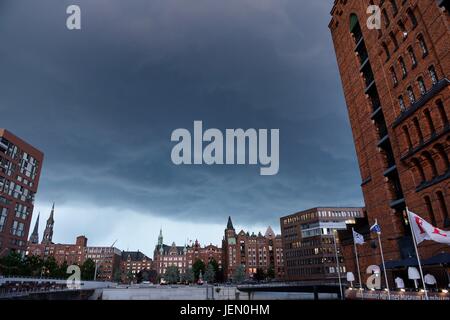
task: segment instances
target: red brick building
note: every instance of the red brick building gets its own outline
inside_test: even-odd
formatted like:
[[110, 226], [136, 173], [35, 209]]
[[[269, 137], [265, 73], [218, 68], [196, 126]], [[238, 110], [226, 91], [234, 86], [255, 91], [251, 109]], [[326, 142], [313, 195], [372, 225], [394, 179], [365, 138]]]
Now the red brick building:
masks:
[[[392, 0], [388, 1], [350, 0], [335, 1], [331, 13], [332, 17], [329, 27], [331, 31], [353, 134], [362, 180], [362, 186], [369, 224], [377, 219], [382, 229], [382, 243], [386, 260], [390, 262], [400, 261], [415, 256], [411, 235], [406, 213], [406, 208], [420, 215], [434, 225], [446, 230], [450, 227], [449, 210], [450, 193], [449, 146], [450, 89], [449, 85], [450, 63], [450, 25], [448, 1], [424, 0]], [[363, 271], [370, 264], [381, 264], [380, 251], [375, 242], [370, 241], [371, 245], [361, 246], [360, 260]], [[427, 259], [441, 252], [450, 253], [449, 247], [428, 241], [419, 246], [421, 258]], [[378, 5], [381, 11], [381, 29], [370, 29], [367, 25], [369, 5]], [[392, 277], [396, 271], [392, 270]]]
[[84, 236], [77, 236], [75, 244], [59, 244], [44, 242], [39, 244], [29, 243], [26, 254], [29, 256], [39, 256], [45, 259], [52, 256], [60, 266], [65, 262], [69, 265], [75, 264], [80, 266], [89, 258], [95, 262], [97, 266], [97, 280], [113, 281], [117, 278], [116, 275], [120, 272], [121, 252], [120, 250], [114, 247], [92, 246], [87, 246], [87, 238]]
[[42, 152], [37, 149], [5, 129], [0, 129], [0, 257], [8, 254], [10, 250], [25, 254], [29, 229], [33, 212], [35, 195], [38, 189], [41, 170], [44, 156]]
[[221, 248], [211, 244], [204, 247], [202, 247], [196, 239], [194, 245], [177, 246], [174, 242], [170, 246], [163, 243], [162, 229], [158, 238], [158, 243], [155, 248], [154, 253], [154, 267], [158, 275], [164, 275], [167, 269], [167, 267], [174, 266], [178, 267], [180, 274], [184, 274], [189, 269], [190, 269], [197, 260], [201, 260], [206, 266], [213, 259], [217, 262], [220, 268], [222, 268], [222, 258], [223, 254]]
[[[357, 218], [362, 218], [364, 214], [363, 208], [337, 208], [324, 207], [320, 208], [314, 208], [296, 213], [280, 218], [285, 266], [285, 279], [289, 281], [320, 281], [325, 282], [329, 281], [334, 282], [338, 279], [338, 274], [334, 238], [338, 241], [338, 237], [333, 235], [334, 230], [347, 229], [347, 225], [354, 225]], [[346, 266], [339, 242], [337, 242], [339, 264], [341, 277], [345, 279]]]
[[153, 263], [152, 259], [147, 256], [143, 253], [139, 251], [122, 251], [121, 270], [121, 278], [123, 282], [134, 281], [142, 271], [148, 271], [153, 270]]
[[276, 235], [270, 226], [263, 236], [260, 232], [257, 236], [254, 233], [250, 234], [242, 230], [237, 234], [229, 216], [222, 245], [223, 253], [224, 275], [226, 279], [232, 279], [237, 268], [242, 265], [245, 269], [246, 276], [250, 278], [257, 272], [257, 269], [261, 269], [266, 272], [273, 268], [275, 278], [279, 279], [283, 279], [284, 275], [284, 262], [282, 240], [280, 235]]

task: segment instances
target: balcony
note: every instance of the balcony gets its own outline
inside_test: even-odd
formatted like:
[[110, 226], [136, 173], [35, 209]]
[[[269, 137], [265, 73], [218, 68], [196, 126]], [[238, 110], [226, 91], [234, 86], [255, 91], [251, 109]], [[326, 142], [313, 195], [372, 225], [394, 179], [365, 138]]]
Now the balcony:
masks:
[[450, 84], [450, 79], [444, 78], [436, 83], [433, 87], [418, 100], [414, 103], [408, 108], [396, 119], [392, 125], [393, 129], [399, 125], [423, 106], [436, 95]]
[[422, 182], [416, 189], [416, 192], [419, 192], [443, 181], [449, 178], [450, 178], [450, 170], [446, 170], [448, 171], [442, 175], [434, 177], [432, 180]]
[[390, 207], [394, 209], [404, 207], [405, 205], [405, 200], [402, 196], [402, 198], [391, 201], [390, 206]]
[[382, 110], [381, 106], [379, 106], [375, 109], [374, 109], [373, 113], [372, 113], [370, 118], [372, 119], [370, 120], [373, 120], [382, 115]]
[[387, 133], [386, 135], [385, 135], [381, 138], [377, 144], [378, 147], [380, 147], [384, 145], [385, 143], [389, 141], [389, 137]]
[[373, 79], [367, 80], [366, 78], [366, 85], [367, 85], [365, 89], [365, 94], [366, 94], [373, 88], [375, 84], [375, 80]]
[[428, 146], [443, 136], [450, 132], [450, 125], [447, 125], [441, 132], [433, 134], [425, 141], [423, 141], [418, 145], [410, 150], [400, 158], [402, 162], [403, 161], [409, 158], [424, 148]]
[[388, 176], [397, 171], [397, 168], [395, 164], [391, 166], [386, 170], [384, 171], [383, 176], [387, 177]]

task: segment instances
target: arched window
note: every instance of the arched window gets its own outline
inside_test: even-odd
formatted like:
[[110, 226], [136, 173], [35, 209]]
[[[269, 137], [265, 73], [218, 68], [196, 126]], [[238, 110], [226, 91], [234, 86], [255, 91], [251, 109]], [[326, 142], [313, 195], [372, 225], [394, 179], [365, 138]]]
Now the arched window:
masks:
[[438, 77], [435, 69], [434, 66], [430, 66], [428, 70], [429, 70], [430, 77], [432, 81], [432, 82], [434, 86], [438, 81]]
[[392, 10], [393, 16], [396, 16], [398, 12], [398, 7], [396, 1], [397, 0], [390, 0], [390, 2]]
[[436, 196], [437, 196], [441, 211], [441, 213], [444, 219], [444, 227], [447, 227], [447, 223], [449, 218], [448, 213], [448, 211], [444, 196], [442, 192], [440, 191], [439, 190], [436, 194]]
[[409, 8], [407, 11], [407, 14], [412, 24], [412, 25], [414, 29], [416, 27], [418, 23], [415, 15], [413, 11]]
[[423, 77], [419, 77], [418, 80], [417, 80], [421, 95], [425, 95], [427, 91], [425, 83]]
[[384, 9], [383, 8], [382, 13], [384, 19], [384, 23], [385, 27], [387, 27], [391, 24], [390, 23], [389, 17], [386, 10]]
[[390, 54], [389, 49], [386, 43], [384, 41], [382, 44], [383, 49], [385, 53], [386, 59], [386, 61], [390, 59]]
[[431, 200], [429, 196], [425, 196], [424, 198], [424, 202], [425, 202], [427, 208], [427, 212], [430, 218], [430, 221], [432, 225], [436, 226], [436, 221], [435, 216], [432, 205]]
[[438, 100], [436, 103], [438, 110], [440, 114], [441, 119], [444, 127], [448, 125], [449, 123], [447, 115], [443, 104], [442, 100]]
[[424, 39], [423, 35], [420, 34], [417, 38], [419, 43], [419, 45], [421, 49], [422, 53], [424, 57], [427, 55], [428, 55], [428, 49]]
[[398, 84], [398, 80], [394, 67], [390, 67], [390, 72], [394, 87], [395, 86], [399, 85]]
[[400, 109], [402, 112], [406, 110], [406, 108], [403, 96], [401, 94], [398, 98]]
[[409, 98], [411, 104], [414, 104], [416, 101], [415, 95], [412, 87], [410, 85], [407, 89], [408, 98]]
[[423, 136], [418, 119], [416, 118], [418, 117], [414, 117], [413, 122], [415, 129], [419, 139], [419, 142], [422, 143], [424, 139], [423, 140]]
[[443, 168], [446, 173], [448, 171], [450, 167], [450, 163], [449, 158], [446, 151], [445, 150], [444, 146], [441, 144], [439, 143], [435, 145], [434, 148], [438, 153], [443, 162]]
[[431, 169], [432, 177], [431, 177], [432, 179], [438, 176], [438, 171], [436, 165], [432, 156], [430, 152], [426, 151], [422, 152], [422, 154], [424, 158], [428, 163]]
[[431, 114], [428, 108], [426, 108], [423, 112], [428, 124], [431, 134], [434, 134], [435, 132], [435, 128], [432, 119]]
[[408, 48], [408, 53], [410, 57], [412, 65], [413, 68], [417, 66], [417, 60], [413, 49], [410, 45]]
[[412, 141], [410, 136], [408, 127], [405, 124], [402, 128], [406, 141], [407, 144], [409, 149], [412, 149], [413, 145], [412, 146]]
[[395, 52], [398, 48], [398, 42], [396, 37], [394, 33], [391, 31], [389, 34], [390, 37], [392, 42], [393, 42], [394, 46], [394, 50]]
[[405, 78], [407, 76], [407, 72], [406, 65], [404, 61], [403, 57], [400, 57], [398, 61], [400, 65], [402, 73], [403, 78]]
[[413, 158], [411, 161], [414, 166], [419, 174], [419, 185], [426, 181], [426, 179], [425, 174], [420, 162], [421, 161], [416, 158]]

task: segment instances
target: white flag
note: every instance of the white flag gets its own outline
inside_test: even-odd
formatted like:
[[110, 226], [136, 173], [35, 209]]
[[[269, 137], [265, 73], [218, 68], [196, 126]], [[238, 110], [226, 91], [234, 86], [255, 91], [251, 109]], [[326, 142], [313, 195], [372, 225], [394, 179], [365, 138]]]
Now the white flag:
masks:
[[363, 235], [362, 235], [357, 232], [353, 230], [352, 229], [353, 233], [354, 243], [357, 244], [364, 244], [364, 239]]
[[450, 231], [445, 231], [437, 228], [432, 225], [420, 217], [416, 214], [408, 210], [409, 219], [417, 244], [421, 243], [425, 240], [429, 240], [434, 241], [439, 243], [450, 244]]

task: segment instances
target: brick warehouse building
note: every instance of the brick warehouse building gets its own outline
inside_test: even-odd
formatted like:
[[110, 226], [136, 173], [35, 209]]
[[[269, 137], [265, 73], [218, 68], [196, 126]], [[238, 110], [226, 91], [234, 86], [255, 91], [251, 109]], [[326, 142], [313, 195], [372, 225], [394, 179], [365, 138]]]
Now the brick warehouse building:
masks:
[[[448, 1], [424, 0], [402, 0], [380, 1], [359, 0], [335, 1], [331, 13], [332, 17], [329, 27], [331, 31], [353, 134], [362, 180], [362, 186], [369, 224], [378, 219], [382, 229], [382, 244], [387, 262], [402, 266], [402, 261], [415, 255], [406, 212], [406, 207], [440, 228], [448, 230], [450, 226], [449, 213], [449, 140], [449, 111], [450, 37]], [[371, 245], [360, 246], [360, 260], [362, 271], [370, 264], [381, 264], [379, 247], [372, 240]], [[450, 253], [449, 247], [427, 241], [418, 247], [422, 259], [427, 259], [441, 252]], [[381, 10], [381, 30], [370, 29], [366, 26], [368, 5], [377, 4]], [[392, 284], [396, 270], [390, 270], [389, 280]], [[366, 237], [376, 237], [367, 233]], [[349, 248], [348, 255], [353, 255]]]
[[[334, 230], [347, 229], [347, 225], [355, 225], [356, 219], [364, 217], [363, 208], [331, 208], [314, 208], [296, 213], [280, 218], [281, 231], [282, 235], [285, 266], [285, 279], [289, 281], [308, 281], [335, 282], [338, 278], [338, 274], [334, 241], [340, 239], [333, 235]], [[341, 252], [340, 244], [337, 242], [339, 265], [342, 278], [345, 278], [346, 266], [346, 262]]]
[[53, 243], [52, 241], [54, 222], [54, 216], [55, 208], [53, 204], [51, 212], [47, 221], [41, 243], [35, 240], [39, 238], [38, 231], [38, 217], [33, 232], [30, 238], [26, 252], [26, 256], [38, 256], [44, 259], [50, 257], [54, 258], [59, 266], [65, 262], [69, 265], [75, 264], [80, 266], [88, 259], [92, 259], [98, 267], [97, 274], [97, 280], [113, 281], [120, 277], [120, 271], [122, 256], [121, 251], [115, 247], [97, 246], [87, 246], [88, 239], [84, 236], [78, 236], [74, 244], [67, 244]]
[[21, 253], [25, 252], [27, 244], [27, 239], [33, 212], [35, 195], [38, 189], [41, 170], [44, 156], [43, 153], [5, 129], [0, 129], [0, 256], [6, 255], [11, 250]]
[[217, 262], [220, 268], [222, 268], [222, 249], [211, 244], [203, 247], [200, 244], [197, 240], [191, 245], [178, 246], [174, 243], [171, 245], [165, 245], [163, 241], [162, 229], [159, 235], [157, 244], [154, 251], [154, 268], [159, 276], [164, 274], [169, 266], [175, 266], [179, 269], [180, 274], [184, 274], [188, 269], [192, 267], [197, 260], [201, 260], [206, 265], [213, 259]]
[[263, 236], [260, 232], [258, 235], [246, 233], [242, 230], [237, 234], [234, 228], [230, 217], [229, 217], [222, 245], [223, 251], [224, 275], [226, 279], [232, 279], [236, 270], [240, 265], [244, 266], [247, 277], [252, 277], [256, 273], [258, 268], [263, 269], [265, 273], [272, 268], [276, 279], [284, 279], [284, 264], [282, 240], [280, 235], [275, 235], [270, 226]]

